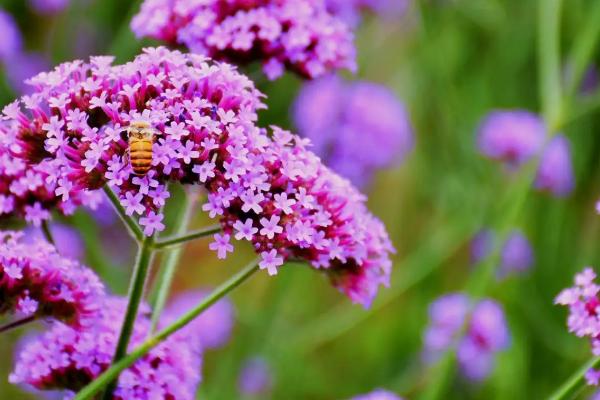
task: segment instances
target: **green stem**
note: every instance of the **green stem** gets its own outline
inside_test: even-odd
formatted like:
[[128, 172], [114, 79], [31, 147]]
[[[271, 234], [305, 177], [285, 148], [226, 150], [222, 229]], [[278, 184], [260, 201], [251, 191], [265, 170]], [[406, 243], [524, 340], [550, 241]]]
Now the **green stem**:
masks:
[[26, 317], [21, 319], [7, 324], [0, 327], [0, 333], [2, 333], [16, 328], [31, 322], [35, 320], [37, 316], [33, 315]]
[[552, 394], [549, 398], [549, 400], [561, 400], [570, 399], [574, 397], [582, 388], [585, 383], [584, 374], [591, 368], [596, 368], [600, 367], [600, 357], [594, 357], [578, 370]]
[[45, 221], [42, 221], [41, 228], [45, 238], [47, 242], [55, 246], [56, 244], [51, 231], [47, 220], [43, 220]]
[[[153, 238], [149, 237], [143, 240], [139, 248], [136, 264], [130, 284], [127, 309], [125, 315], [119, 338], [113, 360], [113, 364], [116, 363], [126, 355], [129, 343], [137, 317], [139, 306], [141, 302], [149, 270], [154, 254], [152, 247]], [[116, 386], [116, 378], [109, 386], [104, 394], [103, 398], [107, 400], [112, 398], [112, 393]]]
[[134, 219], [127, 215], [123, 206], [122, 206], [118, 197], [112, 190], [108, 185], [104, 185], [104, 190], [107, 196], [111, 202], [115, 210], [128, 229], [128, 231], [135, 240], [139, 243], [143, 241], [145, 236], [142, 230], [138, 224]]
[[80, 400], [91, 399], [104, 387], [117, 378], [121, 371], [127, 368], [149, 352], [153, 348], [184, 327], [197, 317], [208, 308], [226, 295], [245, 281], [258, 270], [258, 260], [254, 260], [242, 270], [214, 290], [211, 294], [206, 297], [194, 308], [185, 314], [173, 323], [152, 337], [148, 339], [141, 345], [113, 365], [97, 378], [85, 387], [75, 396], [74, 400]]
[[[151, 303], [153, 310], [151, 321], [151, 325], [150, 334], [154, 332], [161, 314], [164, 308], [172, 283], [177, 265], [180, 259], [183, 248], [179, 246], [166, 251], [163, 255], [160, 267], [160, 273], [156, 281], [157, 285], [151, 295]], [[173, 231], [176, 236], [184, 234], [188, 228], [195, 204], [194, 198], [184, 196], [184, 204], [181, 205], [173, 227]]]
[[539, 63], [538, 63], [540, 82], [540, 99], [544, 118], [550, 131], [556, 131], [558, 126], [562, 124], [562, 101], [560, 51], [559, 35], [560, 33], [560, 17], [562, 5], [562, 0], [538, 0], [538, 37], [539, 43], [538, 47]]
[[184, 235], [168, 239], [157, 241], [154, 245], [155, 250], [161, 250], [176, 246], [178, 246], [190, 241], [212, 235], [221, 231], [221, 225], [212, 225], [189, 233]]

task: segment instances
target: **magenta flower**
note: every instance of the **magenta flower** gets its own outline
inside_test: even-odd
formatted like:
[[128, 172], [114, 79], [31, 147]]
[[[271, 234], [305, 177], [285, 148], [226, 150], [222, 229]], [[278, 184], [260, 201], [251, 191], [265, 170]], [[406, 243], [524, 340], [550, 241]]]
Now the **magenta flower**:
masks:
[[[118, 298], [108, 298], [103, 303], [99, 314], [90, 326], [76, 328], [58, 323], [52, 326], [50, 330], [24, 345], [18, 356], [17, 362], [9, 379], [12, 384], [27, 384], [39, 390], [62, 390], [76, 392], [94, 379], [109, 367], [115, 350], [127, 300]], [[161, 344], [122, 373], [113, 396], [114, 400], [151, 399], [193, 399], [200, 380], [201, 354], [193, 339], [180, 332]], [[134, 327], [130, 348], [134, 348], [146, 339], [150, 328], [150, 321], [146, 314], [148, 310], [147, 306], [142, 308]]]
[[343, 19], [349, 26], [357, 26], [361, 19], [361, 13], [365, 11], [373, 12], [384, 18], [397, 18], [403, 15], [409, 4], [409, 0], [325, 0], [328, 10], [333, 14]]
[[247, 396], [256, 396], [270, 392], [273, 382], [272, 372], [265, 359], [259, 357], [255, 357], [247, 360], [244, 365], [238, 379], [238, 388], [241, 393]]
[[383, 86], [367, 82], [346, 82], [336, 76], [329, 76], [304, 85], [294, 105], [294, 119], [301, 135], [310, 139], [314, 146], [314, 151], [334, 170], [347, 178], [360, 187], [368, 184], [377, 170], [399, 165], [413, 146], [413, 134], [408, 115], [402, 103], [391, 90]]
[[44, 15], [49, 14], [53, 14], [58, 13], [64, 10], [69, 4], [69, 0], [29, 0], [29, 4], [32, 9], [36, 12]]
[[[394, 251], [382, 223], [367, 211], [364, 197], [351, 184], [323, 166], [318, 157], [307, 150], [309, 142], [274, 126], [270, 132], [256, 126], [256, 111], [263, 106], [259, 94], [248, 79], [226, 64], [214, 65], [201, 56], [157, 48], [147, 50], [128, 64], [112, 66], [110, 58], [94, 57], [89, 64], [79, 62], [62, 64], [55, 71], [32, 78], [37, 93], [17, 101], [5, 109], [8, 126], [6, 145], [17, 158], [7, 158], [7, 163], [17, 159], [22, 170], [41, 170], [43, 182], [55, 182], [60, 194], [30, 205], [31, 195], [22, 199], [8, 192], [6, 200], [24, 208], [30, 219], [40, 220], [48, 215], [37, 215], [56, 205], [70, 204], [70, 212], [78, 202], [87, 204], [108, 181], [129, 214], [136, 215], [144, 207], [140, 221], [147, 236], [163, 229], [161, 208], [169, 182], [202, 185], [208, 192], [207, 202], [202, 208], [213, 218], [219, 218], [223, 231], [210, 246], [222, 259], [234, 249], [229, 240], [242, 228], [235, 222], [242, 221], [250, 229], [241, 238], [251, 241], [257, 253], [268, 257], [266, 268], [272, 272], [280, 262], [291, 258], [305, 260], [328, 274], [334, 285], [356, 302], [368, 305], [381, 285], [388, 285], [391, 266], [389, 254]], [[119, 133], [135, 118], [150, 121], [156, 132], [151, 170], [144, 176], [135, 176], [126, 160], [127, 141]], [[25, 176], [19, 182], [22, 192], [34, 187], [41, 198], [47, 187]], [[191, 149], [189, 164], [181, 154], [183, 148]], [[213, 169], [199, 177], [198, 167]], [[60, 145], [53, 144], [56, 137], [61, 137]]]
[[540, 190], [547, 191], [558, 197], [563, 197], [569, 195], [574, 187], [574, 175], [571, 157], [570, 142], [566, 137], [559, 135], [552, 139], [548, 144], [542, 154], [539, 165], [535, 182], [535, 187]]
[[132, 20], [131, 26], [137, 37], [150, 37], [166, 41], [172, 45], [184, 45], [192, 51], [218, 59], [239, 63], [262, 61], [265, 74], [271, 79], [279, 77], [286, 68], [308, 78], [315, 78], [333, 70], [345, 68], [354, 71], [356, 67], [353, 36], [348, 26], [341, 20], [327, 11], [324, 0], [298, 0], [264, 1], [231, 0], [227, 2], [216, 0], [201, 1], [167, 0], [145, 0], [140, 11]]
[[394, 393], [383, 389], [378, 389], [369, 393], [353, 397], [351, 400], [402, 400], [402, 398]]
[[[222, 299], [211, 306], [201, 314], [192, 322], [184, 328], [185, 333], [191, 337], [191, 340], [198, 341], [202, 349], [211, 349], [221, 347], [229, 341], [234, 321], [234, 309], [232, 303], [226, 299]], [[199, 303], [209, 293], [206, 291], [189, 291], [177, 295], [169, 304], [161, 318], [161, 324], [166, 327]]]
[[515, 168], [521, 165], [539, 153], [544, 143], [546, 131], [543, 121], [536, 115], [530, 112], [522, 110], [502, 110], [490, 112], [481, 123], [477, 138], [479, 150], [482, 154], [492, 159], [501, 161], [510, 168]]
[[[566, 306], [570, 309], [567, 321], [567, 325], [570, 332], [581, 338], [586, 338], [590, 341], [592, 354], [595, 356], [600, 356], [600, 319], [598, 315], [598, 308], [600, 305], [600, 299], [598, 295], [600, 287], [596, 282], [596, 274], [592, 267], [586, 267], [583, 271], [575, 275], [575, 286], [562, 290], [555, 299], [555, 304]], [[600, 370], [591, 369], [586, 372], [585, 377], [589, 385], [598, 386], [600, 379]]]
[[[50, 224], [50, 229], [56, 245], [57, 252], [62, 256], [77, 260], [83, 259], [85, 255], [85, 248], [82, 237], [77, 230], [72, 227], [58, 223]], [[31, 243], [45, 240], [41, 229], [33, 228], [27, 228], [24, 232], [25, 242]]]
[[76, 326], [85, 323], [97, 312], [99, 299], [104, 295], [104, 288], [98, 277], [89, 269], [70, 259], [61, 256], [53, 246], [41, 240], [32, 239], [27, 242], [23, 233], [3, 230], [0, 234], [0, 299], [0, 313], [15, 312], [26, 316], [51, 317]]
[[[502, 306], [490, 299], [485, 299], [475, 303], [465, 295], [460, 293], [456, 293], [441, 297], [432, 303], [429, 310], [430, 322], [424, 336], [424, 357], [426, 361], [431, 362], [436, 360], [449, 348], [456, 345], [457, 358], [463, 374], [468, 380], [479, 381], [484, 380], [492, 370], [496, 353], [507, 348], [509, 344], [509, 334]], [[467, 327], [462, 328], [467, 320]]]
[[2, 9], [0, 7], [0, 37], [2, 37], [2, 41], [0, 43], [0, 61], [5, 62], [15, 55], [21, 52], [22, 46], [22, 37], [18, 27], [15, 21], [11, 15]]
[[[507, 237], [500, 251], [500, 264], [498, 270], [498, 277], [503, 278], [509, 275], [522, 273], [528, 270], [534, 264], [534, 254], [533, 249], [529, 241], [522, 231], [515, 228]], [[484, 261], [490, 254], [493, 249], [495, 233], [486, 229], [480, 231], [471, 242], [471, 258], [472, 264], [477, 264]]]

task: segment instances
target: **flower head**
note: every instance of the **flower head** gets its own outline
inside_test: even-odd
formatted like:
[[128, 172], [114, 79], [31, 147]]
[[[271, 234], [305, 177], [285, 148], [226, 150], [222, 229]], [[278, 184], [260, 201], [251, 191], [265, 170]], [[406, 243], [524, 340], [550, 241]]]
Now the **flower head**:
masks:
[[327, 9], [333, 14], [343, 19], [348, 25], [353, 26], [358, 25], [361, 19], [361, 12], [366, 11], [373, 12], [384, 18], [397, 17], [401, 16], [406, 10], [408, 6], [409, 0], [326, 0]]
[[[51, 233], [54, 239], [57, 252], [62, 256], [72, 259], [78, 260], [83, 259], [85, 253], [85, 249], [82, 237], [77, 230], [67, 225], [55, 223], [50, 226]], [[24, 230], [27, 243], [37, 242], [45, 240], [41, 229], [31, 227]]]
[[[184, 331], [188, 332], [191, 338], [200, 342], [202, 349], [210, 349], [223, 346], [229, 340], [233, 325], [234, 311], [233, 306], [230, 301], [226, 299], [222, 299], [207, 309], [192, 322], [185, 327]], [[199, 303], [208, 293], [203, 291], [191, 291], [180, 294], [168, 305], [161, 319], [161, 324], [165, 326], [173, 322], [183, 314]]]
[[554, 138], [549, 142], [541, 156], [540, 163], [535, 182], [535, 187], [540, 190], [544, 190], [549, 192], [558, 197], [564, 197], [572, 192], [574, 185], [574, 177], [569, 140], [565, 137], [561, 135]]
[[[41, 165], [58, 190], [48, 205], [86, 199], [108, 183], [118, 195], [127, 213], [142, 215], [140, 221], [147, 236], [164, 229], [160, 207], [170, 182], [201, 185], [208, 191], [207, 202], [202, 208], [213, 218], [218, 218], [223, 228], [210, 246], [223, 259], [233, 250], [232, 236], [250, 241], [266, 263], [265, 268], [271, 272], [289, 258], [307, 260], [313, 267], [326, 271], [334, 284], [354, 301], [368, 306], [380, 285], [388, 285], [391, 266], [389, 255], [393, 249], [383, 224], [366, 210], [364, 197], [350, 183], [323, 166], [319, 158], [307, 149], [309, 142], [277, 127], [271, 127], [272, 134], [256, 125], [256, 111], [262, 107], [261, 96], [248, 79], [226, 64], [214, 64], [201, 56], [156, 48], [147, 50], [128, 64], [113, 66], [108, 58], [93, 58], [90, 63], [75, 62], [61, 65], [53, 72], [39, 75], [30, 81], [38, 88], [34, 95], [24, 98], [5, 109], [12, 137], [11, 153], [20, 154], [24, 169], [32, 170]], [[151, 121], [156, 131], [151, 170], [144, 176], [135, 176], [126, 160], [127, 141], [118, 132], [123, 131], [131, 120]], [[37, 202], [24, 208], [33, 223], [47, 217], [47, 203]], [[27, 173], [21, 186], [38, 188], [38, 180], [29, 181]], [[182, 153], [182, 148], [190, 150], [188, 163]], [[245, 231], [241, 236], [238, 221], [243, 222]], [[20, 109], [22, 105], [30, 110], [26, 113]], [[209, 174], [199, 168], [210, 168]]]
[[271, 370], [265, 359], [259, 357], [255, 357], [247, 360], [244, 365], [238, 379], [238, 388], [241, 393], [247, 396], [254, 396], [266, 393], [271, 389], [273, 379]]
[[349, 179], [359, 187], [366, 185], [377, 170], [399, 164], [413, 146], [413, 134], [408, 115], [403, 105], [394, 93], [384, 86], [367, 82], [348, 83], [336, 76], [328, 76], [305, 85], [294, 104], [294, 119], [301, 135], [311, 139], [315, 151], [329, 167]]
[[520, 166], [538, 153], [542, 148], [546, 134], [546, 129], [542, 120], [535, 114], [522, 110], [511, 110], [507, 111], [494, 111], [487, 115], [480, 126], [478, 136], [478, 146], [481, 153], [490, 158], [501, 161], [511, 168]]
[[22, 38], [18, 27], [12, 16], [4, 10], [0, 9], [0, 37], [2, 37], [2, 41], [0, 41], [0, 61], [4, 62], [14, 55], [20, 52], [22, 48]]
[[[110, 366], [119, 336], [121, 324], [126, 306], [126, 300], [119, 298], [107, 298], [102, 305], [102, 309], [93, 323], [86, 327], [75, 328], [59, 323], [52, 326], [50, 330], [24, 345], [18, 356], [17, 362], [9, 379], [12, 383], [24, 383], [41, 390], [64, 390], [76, 392], [94, 379]], [[137, 399], [142, 400], [155, 398], [168, 399], [193, 399], [200, 379], [201, 354], [199, 350], [185, 334], [177, 333], [152, 350], [121, 374], [113, 400]], [[134, 327], [130, 348], [134, 348], [146, 339], [150, 329], [147, 306], [143, 306]]]
[[89, 269], [70, 259], [64, 257], [51, 245], [41, 240], [26, 241], [23, 233], [4, 231], [0, 233], [0, 297], [2, 301], [0, 305], [0, 313], [13, 312], [41, 317], [52, 317], [73, 325], [79, 325], [87, 322], [98, 310], [98, 301], [104, 294], [104, 288], [98, 277]]
[[526, 236], [520, 230], [514, 230], [507, 238], [501, 250], [501, 262], [499, 272], [500, 276], [505, 276], [512, 273], [520, 273], [529, 269], [534, 261], [534, 257], [532, 248]]
[[457, 356], [462, 373], [470, 380], [480, 381], [486, 378], [493, 368], [494, 357], [497, 352], [505, 349], [509, 343], [509, 334], [503, 310], [499, 304], [490, 299], [484, 299], [474, 304], [466, 295], [459, 293], [442, 296], [432, 303], [429, 310], [430, 322], [424, 336], [424, 355], [426, 360], [431, 361], [439, 358], [441, 354], [453, 345], [457, 346]]
[[351, 400], [402, 400], [402, 398], [394, 393], [383, 389], [378, 389], [369, 393], [353, 397]]
[[276, 79], [287, 68], [307, 78], [315, 78], [329, 71], [342, 68], [355, 70], [355, 52], [352, 33], [347, 25], [340, 19], [328, 12], [324, 0], [298, 0], [264, 1], [230, 0], [226, 2], [215, 0], [145, 0], [139, 13], [133, 18], [131, 26], [138, 37], [151, 37], [175, 44], [185, 45], [192, 51], [218, 59], [239, 62], [259, 61], [263, 63], [263, 70], [270, 79]]
[[[591, 347], [591, 351], [595, 357], [600, 355], [600, 322], [599, 313], [600, 299], [598, 295], [600, 287], [596, 282], [597, 275], [592, 267], [586, 267], [583, 271], [575, 275], [574, 286], [561, 291], [555, 299], [555, 304], [566, 306], [569, 310], [567, 324], [569, 331], [579, 337], [586, 338], [590, 341]], [[600, 383], [600, 370], [591, 369], [586, 372], [585, 378], [589, 385], [596, 386]]]

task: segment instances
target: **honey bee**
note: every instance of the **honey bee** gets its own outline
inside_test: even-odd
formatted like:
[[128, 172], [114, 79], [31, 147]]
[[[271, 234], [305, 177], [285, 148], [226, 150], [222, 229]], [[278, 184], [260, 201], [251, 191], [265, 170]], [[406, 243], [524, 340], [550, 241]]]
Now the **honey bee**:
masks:
[[142, 176], [146, 175], [151, 168], [153, 153], [153, 146], [154, 138], [157, 132], [147, 121], [134, 120], [130, 124], [127, 130], [129, 146], [127, 152], [129, 161], [135, 175]]

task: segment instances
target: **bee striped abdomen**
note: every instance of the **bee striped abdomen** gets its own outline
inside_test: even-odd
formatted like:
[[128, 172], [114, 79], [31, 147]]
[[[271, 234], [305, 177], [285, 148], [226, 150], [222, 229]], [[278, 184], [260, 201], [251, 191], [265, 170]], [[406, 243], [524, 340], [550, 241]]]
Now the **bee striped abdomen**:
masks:
[[137, 175], [144, 175], [150, 170], [152, 162], [152, 151], [153, 141], [148, 139], [134, 139], [130, 140], [129, 149], [130, 161], [133, 171]]

